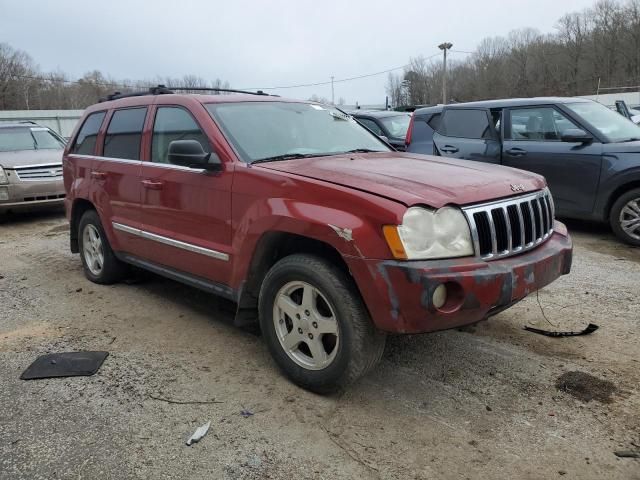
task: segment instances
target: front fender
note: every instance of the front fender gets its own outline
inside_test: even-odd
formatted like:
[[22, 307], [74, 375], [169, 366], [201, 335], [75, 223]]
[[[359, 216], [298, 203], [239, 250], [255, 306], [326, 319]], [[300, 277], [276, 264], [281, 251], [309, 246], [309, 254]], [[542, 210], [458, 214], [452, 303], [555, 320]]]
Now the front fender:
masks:
[[623, 191], [626, 185], [640, 185], [640, 155], [636, 153], [632, 154], [618, 154], [615, 158], [607, 159], [603, 163], [603, 167], [599, 189], [594, 210], [595, 215], [601, 220], [606, 221], [610, 208], [619, 192]]

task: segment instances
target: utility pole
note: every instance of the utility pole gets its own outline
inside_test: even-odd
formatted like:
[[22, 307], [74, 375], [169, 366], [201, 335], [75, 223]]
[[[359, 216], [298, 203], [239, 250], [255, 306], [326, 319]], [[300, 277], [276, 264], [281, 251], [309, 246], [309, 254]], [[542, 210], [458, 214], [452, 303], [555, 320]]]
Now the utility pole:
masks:
[[334, 96], [334, 76], [331, 76], [331, 96], [332, 94], [331, 101], [332, 105], [335, 105]]
[[443, 100], [443, 104], [447, 105], [447, 92], [446, 88], [447, 76], [447, 51], [454, 45], [449, 42], [444, 42], [437, 47], [443, 51], [443, 83], [442, 88]]

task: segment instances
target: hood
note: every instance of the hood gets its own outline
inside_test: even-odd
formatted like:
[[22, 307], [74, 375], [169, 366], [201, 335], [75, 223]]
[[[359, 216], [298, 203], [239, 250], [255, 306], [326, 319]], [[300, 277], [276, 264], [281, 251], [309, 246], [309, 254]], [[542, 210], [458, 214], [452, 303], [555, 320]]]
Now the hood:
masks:
[[62, 158], [63, 150], [45, 149], [40, 150], [24, 150], [18, 151], [0, 152], [0, 165], [4, 168], [10, 168], [44, 164], [62, 164]]
[[[385, 197], [408, 205], [423, 204], [436, 208], [449, 204], [463, 205], [478, 203], [542, 189], [546, 184], [543, 177], [529, 172], [501, 166], [472, 161], [396, 152], [346, 155], [289, 160], [261, 164], [256, 167], [285, 172], [325, 181]], [[514, 193], [511, 184], [522, 186], [522, 190]]]
[[640, 153], [640, 141], [632, 141], [630, 142], [609, 143], [603, 144], [603, 149], [604, 153]]

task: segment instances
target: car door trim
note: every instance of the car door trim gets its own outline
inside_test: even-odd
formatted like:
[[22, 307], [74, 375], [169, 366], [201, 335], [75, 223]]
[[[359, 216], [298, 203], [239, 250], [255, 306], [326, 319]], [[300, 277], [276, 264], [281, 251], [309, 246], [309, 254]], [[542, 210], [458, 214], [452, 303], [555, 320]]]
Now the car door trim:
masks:
[[133, 160], [110, 157], [97, 156], [93, 155], [75, 154], [69, 154], [69, 156], [73, 156], [81, 158], [85, 158], [100, 161], [109, 161], [121, 163], [141, 165], [158, 167], [168, 169], [187, 171], [200, 174], [205, 172], [205, 169], [187, 167], [187, 166], [176, 165], [140, 160]]
[[145, 239], [150, 240], [194, 253], [200, 254], [224, 261], [229, 261], [229, 255], [223, 252], [205, 248], [189, 243], [163, 236], [140, 229], [116, 222], [112, 222], [112, 226], [116, 230], [131, 234]]

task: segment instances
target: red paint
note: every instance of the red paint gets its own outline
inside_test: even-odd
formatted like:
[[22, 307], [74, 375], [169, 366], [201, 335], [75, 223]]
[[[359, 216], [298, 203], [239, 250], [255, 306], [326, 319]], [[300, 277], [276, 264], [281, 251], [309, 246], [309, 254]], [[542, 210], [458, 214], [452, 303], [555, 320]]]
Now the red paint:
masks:
[[[400, 153], [366, 154], [285, 161], [251, 166], [241, 162], [202, 104], [211, 102], [288, 101], [277, 97], [245, 96], [160, 95], [128, 98], [94, 105], [84, 113], [108, 110], [99, 135], [95, 155], [81, 156], [65, 151], [64, 162], [67, 214], [71, 220], [77, 201], [90, 202], [98, 212], [114, 251], [130, 254], [229, 286], [238, 296], [248, 279], [250, 265], [260, 239], [269, 232], [285, 232], [320, 241], [335, 249], [346, 262], [378, 329], [394, 332], [423, 332], [449, 328], [477, 321], [569, 272], [572, 244], [559, 222], [552, 238], [531, 252], [490, 263], [473, 258], [412, 262], [394, 261], [382, 234], [382, 226], [400, 223], [407, 206], [419, 204], [437, 208], [447, 204], [460, 205], [478, 203], [512, 195], [511, 183], [523, 184], [527, 192], [545, 187], [545, 181], [539, 175], [487, 164]], [[175, 105], [187, 108], [201, 127], [222, 163], [221, 172], [206, 173], [162, 167], [149, 161], [154, 117], [158, 105]], [[101, 158], [102, 143], [113, 108], [148, 106], [141, 146], [140, 161], [119, 162]], [[112, 221], [228, 255], [227, 261], [180, 249], [112, 228]], [[456, 282], [461, 288], [460, 305], [446, 305], [441, 312], [428, 305], [431, 290], [442, 282]], [[339, 237], [329, 224], [352, 230], [353, 242]]]

